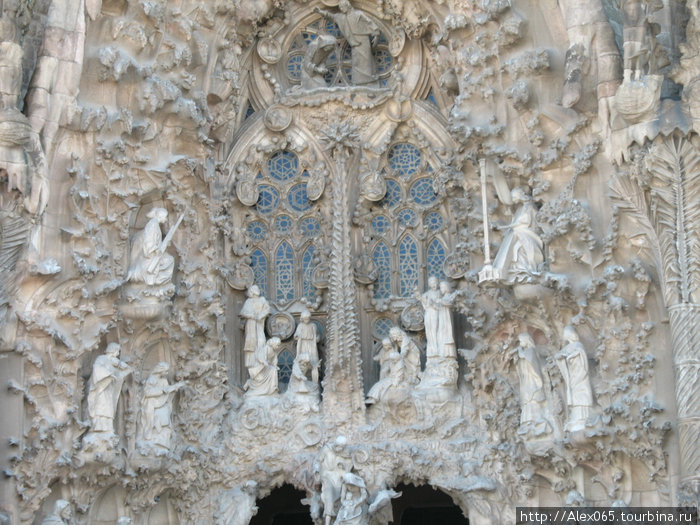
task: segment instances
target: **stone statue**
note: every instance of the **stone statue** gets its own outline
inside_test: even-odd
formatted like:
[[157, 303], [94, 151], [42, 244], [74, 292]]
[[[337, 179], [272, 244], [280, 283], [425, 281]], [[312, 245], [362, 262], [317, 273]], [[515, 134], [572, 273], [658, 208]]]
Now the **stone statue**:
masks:
[[321, 482], [321, 499], [323, 506], [324, 525], [330, 525], [337, 512], [336, 507], [341, 495], [344, 477], [352, 468], [352, 461], [347, 452], [346, 448], [347, 442], [345, 436], [338, 436], [333, 442], [326, 443], [321, 450], [313, 469], [319, 474]]
[[245, 320], [244, 332], [245, 336], [243, 348], [244, 352], [244, 364], [248, 369], [256, 364], [255, 354], [258, 349], [265, 345], [266, 340], [264, 331], [265, 321], [270, 312], [270, 306], [266, 299], [260, 295], [260, 288], [256, 285], [251, 285], [247, 291], [248, 298], [244, 303], [241, 309], [239, 316]]
[[333, 13], [317, 8], [314, 11], [337, 24], [351, 49], [352, 57], [351, 75], [353, 85], [367, 85], [377, 82], [376, 67], [372, 49], [373, 43], [380, 35], [379, 29], [374, 21], [362, 11], [353, 8], [348, 0], [339, 0], [338, 5], [339, 13]]
[[228, 490], [221, 495], [219, 507], [214, 516], [214, 521], [216, 525], [248, 525], [252, 517], [257, 514], [258, 508], [256, 505], [257, 487], [257, 482], [253, 481], [247, 481], [243, 486]]
[[565, 429], [572, 432], [584, 428], [593, 406], [593, 396], [589, 378], [588, 365], [588, 359], [584, 348], [575, 329], [571, 326], [566, 326], [562, 337], [567, 344], [554, 356], [564, 379], [566, 394], [566, 400], [569, 412]]
[[441, 295], [439, 289], [439, 282], [436, 276], [430, 276], [428, 280], [428, 290], [421, 295], [416, 289], [415, 294], [422, 305], [424, 310], [424, 322], [426, 338], [427, 342], [426, 347], [426, 356], [437, 356], [439, 352], [438, 346], [439, 332], [439, 325], [438, 312], [441, 301]]
[[255, 361], [253, 365], [248, 368], [250, 377], [244, 386], [248, 396], [266, 396], [278, 393], [278, 380], [277, 357], [281, 343], [280, 338], [273, 337], [255, 351], [254, 357]]
[[87, 400], [88, 404], [88, 412], [91, 425], [90, 434], [100, 433], [105, 434], [106, 439], [114, 434], [114, 419], [121, 390], [125, 378], [132, 373], [132, 369], [123, 361], [119, 360], [120, 346], [116, 343], [109, 343], [104, 353], [95, 360], [90, 381]]
[[366, 404], [373, 404], [386, 399], [387, 393], [394, 389], [404, 386], [405, 370], [401, 356], [392, 342], [388, 337], [382, 340], [382, 347], [374, 359], [380, 361], [380, 380], [372, 386], [367, 395]]
[[437, 348], [439, 357], [447, 357], [456, 358], [456, 346], [454, 338], [451, 308], [454, 300], [454, 295], [450, 290], [448, 281], [442, 281], [439, 286], [440, 292], [440, 299], [438, 303], [438, 335]]
[[299, 402], [305, 405], [314, 412], [318, 412], [319, 404], [318, 368], [314, 367], [306, 353], [301, 354], [297, 353], [292, 369], [287, 392]]
[[169, 213], [163, 208], [154, 208], [146, 215], [150, 219], [142, 231], [136, 234], [132, 242], [129, 267], [126, 279], [132, 282], [145, 284], [149, 286], [161, 286], [171, 282], [174, 268], [174, 258], [165, 252], [176, 229], [182, 219], [182, 216], [176, 224], [163, 239], [160, 225], [166, 222]]
[[654, 28], [648, 17], [654, 12], [664, 7], [662, 0], [622, 0], [620, 4], [623, 23], [623, 36], [624, 82], [630, 81], [634, 75], [634, 80], [640, 80], [642, 74], [648, 70], [651, 73], [656, 73], [657, 69], [655, 62], [655, 35], [658, 31], [658, 27]]
[[420, 356], [420, 350], [410, 337], [404, 331], [397, 327], [391, 327], [389, 334], [390, 340], [398, 346], [404, 372], [404, 376], [405, 380], [408, 385], [416, 385], [420, 380], [421, 369]]
[[536, 437], [551, 431], [551, 427], [546, 419], [547, 409], [543, 378], [533, 339], [526, 331], [519, 335], [519, 345], [513, 352], [516, 364], [519, 381], [519, 392], [521, 409], [520, 426], [518, 432]]
[[324, 65], [328, 56], [335, 50], [336, 44], [336, 39], [332, 35], [324, 34], [320, 34], [313, 40], [309, 44], [304, 56], [301, 68], [301, 87], [306, 90], [327, 87], [327, 83], [324, 75], [328, 74], [328, 69]]
[[165, 454], [170, 448], [172, 433], [171, 418], [173, 397], [176, 391], [184, 386], [185, 382], [180, 382], [170, 385], [168, 381], [167, 376], [170, 367], [167, 362], [159, 362], [154, 367], [146, 381], [144, 386], [139, 425], [138, 445], [145, 452], [151, 451], [158, 455]]
[[306, 356], [306, 360], [310, 363], [312, 372], [312, 381], [317, 384], [319, 377], [318, 369], [320, 363], [317, 346], [319, 339], [316, 326], [311, 320], [311, 315], [308, 310], [304, 310], [300, 316], [300, 322], [297, 326], [296, 330], [294, 334], [294, 338], [297, 342], [296, 353], [298, 360], [300, 356]]
[[494, 271], [502, 279], [510, 283], [520, 283], [530, 281], [534, 275], [538, 275], [540, 266], [544, 261], [544, 243], [536, 231], [536, 209], [530, 198], [523, 189], [518, 187], [512, 190], [511, 197], [514, 204], [522, 203], [511, 223], [503, 228], [507, 229], [493, 263]]
[[75, 523], [70, 503], [66, 500], [60, 499], [55, 502], [53, 510], [41, 523], [41, 525], [72, 525]]
[[348, 472], [343, 475], [343, 483], [341, 491], [341, 505], [334, 524], [361, 525], [367, 524], [367, 508], [368, 492], [364, 481], [359, 475]]

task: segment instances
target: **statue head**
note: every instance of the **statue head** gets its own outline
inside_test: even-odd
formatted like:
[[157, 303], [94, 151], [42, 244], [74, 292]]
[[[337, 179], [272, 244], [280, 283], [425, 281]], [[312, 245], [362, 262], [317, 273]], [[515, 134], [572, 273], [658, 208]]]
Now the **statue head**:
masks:
[[529, 198], [528, 196], [522, 187], [519, 186], [511, 190], [511, 198], [514, 203], [519, 203], [526, 202]]
[[346, 13], [352, 9], [352, 7], [349, 1], [350, 0], [339, 0], [338, 5], [339, 10], [344, 13]]
[[169, 363], [162, 361], [163, 362], [158, 362], [153, 368], [151, 372], [151, 374], [156, 375], [166, 375], [170, 368]]
[[341, 435], [340, 435], [338, 436], [337, 436], [332, 445], [332, 447], [336, 452], [340, 452], [344, 449], [347, 444], [347, 440], [345, 436]]
[[303, 310], [300, 315], [300, 319], [305, 322], [306, 322], [310, 321], [311, 315], [309, 311], [307, 310]]
[[119, 357], [120, 351], [120, 347], [119, 343], [118, 343], [113, 342], [108, 344], [105, 350], [105, 354], [110, 357]]
[[527, 332], [523, 332], [518, 335], [519, 344], [523, 347], [534, 347], [535, 345], [531, 335]]
[[277, 350], [281, 345], [281, 341], [279, 337], [273, 337], [269, 339], [267, 343], [272, 350]]
[[579, 337], [576, 331], [573, 326], [569, 325], [568, 325], [564, 328], [563, 333], [563, 339], [568, 342], [575, 342], [579, 341]]
[[446, 281], [441, 281], [439, 285], [439, 288], [441, 292], [445, 294], [450, 292], [450, 286], [448, 282]]
[[167, 219], [168, 213], [166, 209], [158, 207], [152, 209], [148, 212], [147, 217], [151, 219], [155, 218], [159, 223], [164, 223]]
[[393, 348], [393, 344], [390, 338], [387, 337], [383, 339], [381, 343], [383, 348], [386, 349], [391, 349]]
[[437, 277], [435, 276], [430, 276], [428, 280], [428, 285], [431, 290], [437, 290], [438, 288], [439, 282]]
[[251, 285], [248, 289], [247, 294], [250, 297], [259, 297], [261, 292], [259, 286], [254, 284], [255, 285]]
[[389, 332], [389, 336], [391, 341], [399, 342], [403, 340], [404, 333], [400, 328], [396, 327], [392, 327]]
[[55, 515], [60, 517], [64, 519], [70, 519], [72, 516], [72, 512], [70, 507], [70, 503], [66, 500], [60, 499], [55, 502], [53, 511]]

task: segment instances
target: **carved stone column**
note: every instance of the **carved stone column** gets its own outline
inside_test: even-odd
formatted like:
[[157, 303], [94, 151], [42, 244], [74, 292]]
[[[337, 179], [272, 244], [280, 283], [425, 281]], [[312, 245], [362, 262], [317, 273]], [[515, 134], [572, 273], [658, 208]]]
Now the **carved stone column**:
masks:
[[345, 427], [364, 422], [364, 397], [361, 368], [359, 323], [356, 309], [357, 293], [353, 272], [351, 242], [351, 213], [349, 203], [351, 177], [348, 173], [348, 164], [351, 148], [356, 142], [356, 135], [352, 127], [342, 124], [332, 125], [324, 131], [335, 166], [332, 182], [332, 231], [329, 280], [329, 305], [326, 354], [326, 373], [324, 381], [323, 405], [325, 418], [331, 428]]

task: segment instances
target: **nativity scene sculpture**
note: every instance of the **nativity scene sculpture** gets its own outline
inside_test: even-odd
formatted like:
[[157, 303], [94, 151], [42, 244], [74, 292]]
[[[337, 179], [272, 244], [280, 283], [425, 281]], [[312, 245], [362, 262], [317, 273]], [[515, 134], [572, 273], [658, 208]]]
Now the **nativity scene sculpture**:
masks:
[[165, 455], [170, 451], [173, 431], [171, 419], [173, 399], [176, 392], [184, 386], [185, 382], [178, 382], [170, 385], [167, 376], [170, 367], [167, 362], [161, 362], [156, 364], [144, 384], [137, 438], [137, 447], [143, 455]]
[[253, 363], [248, 368], [249, 378], [243, 387], [248, 397], [259, 397], [270, 396], [278, 393], [278, 369], [277, 364], [278, 354], [282, 343], [278, 337], [273, 337], [255, 350]]
[[314, 464], [314, 470], [321, 482], [321, 492], [320, 496], [323, 509], [323, 525], [331, 525], [337, 516], [341, 497], [345, 474], [350, 472], [352, 468], [352, 460], [347, 449], [347, 439], [341, 435], [323, 446]]
[[555, 359], [564, 379], [568, 416], [565, 429], [570, 432], [575, 432], [584, 429], [591, 415], [594, 404], [589, 374], [588, 358], [584, 347], [574, 327], [569, 325], [564, 328], [563, 335], [565, 346], [555, 355]]
[[261, 296], [261, 292], [258, 285], [251, 285], [247, 291], [248, 298], [244, 303], [239, 314], [244, 321], [244, 342], [243, 346], [244, 364], [248, 369], [256, 364], [256, 352], [266, 344], [265, 330], [265, 321], [270, 312], [270, 305], [264, 296]]

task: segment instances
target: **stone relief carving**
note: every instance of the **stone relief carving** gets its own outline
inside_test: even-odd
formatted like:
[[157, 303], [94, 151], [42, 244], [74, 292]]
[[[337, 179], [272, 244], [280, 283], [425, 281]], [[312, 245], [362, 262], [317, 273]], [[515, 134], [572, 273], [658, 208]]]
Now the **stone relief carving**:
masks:
[[165, 455], [171, 449], [172, 429], [171, 416], [173, 399], [175, 392], [184, 386], [185, 382], [180, 382], [170, 385], [166, 376], [170, 368], [168, 362], [160, 362], [155, 365], [145, 382], [141, 404], [137, 438], [137, 446], [142, 454]]
[[[686, 48], [673, 76], [683, 83], [680, 102], [653, 91], [653, 105], [633, 97], [624, 118], [611, 119], [611, 100], [620, 81], [620, 56], [609, 24], [626, 24], [629, 85], [667, 74], [632, 50], [640, 42], [653, 63], [655, 45], [677, 46], [674, 7], [629, 1], [624, 9], [646, 8], [642, 22], [614, 17], [609, 4], [590, 0], [514, 9], [505, 2], [384, 2], [381, 7], [323, 2], [332, 21], [317, 18], [319, 2], [254, 2], [238, 6], [73, 2], [53, 0], [44, 6], [23, 2], [5, 44], [8, 65], [0, 74], [3, 100], [12, 100], [6, 158], [19, 159], [29, 178], [9, 178], [1, 218], [2, 271], [11, 266], [19, 284], [2, 282], [9, 313], [1, 331], [2, 349], [11, 361], [8, 403], [25, 423], [9, 422], [11, 458], [5, 466], [13, 514], [22, 525], [48, 519], [49, 502], [65, 499], [79, 523], [108, 519], [146, 523], [247, 523], [267, 493], [284, 481], [305, 492], [317, 522], [380, 522], [398, 483], [430, 484], [449, 494], [474, 523], [510, 522], [514, 506], [527, 503], [592, 504], [695, 501], [698, 469], [693, 379], [696, 318], [693, 198], [697, 150], [692, 109], [695, 5], [691, 3]], [[153, 269], [134, 247], [137, 210], [167, 209], [179, 225]], [[111, 401], [93, 420], [90, 393], [99, 377], [89, 360], [108, 341], [120, 341], [124, 356], [111, 360]], [[481, 195], [476, 159], [487, 159], [503, 177], [500, 189], [523, 188], [526, 199], [511, 210], [495, 185]], [[485, 248], [494, 249], [504, 286], [478, 285]], [[146, 304], [133, 288], [158, 291], [158, 315], [126, 307]], [[170, 362], [175, 378], [146, 373], [163, 360]], [[436, 294], [429, 307], [413, 301], [415, 288]], [[500, 240], [481, 222], [485, 212], [493, 223], [506, 225]], [[330, 49], [347, 39], [348, 55], [334, 63]], [[13, 226], [18, 215], [38, 223], [33, 231]], [[161, 247], [168, 236], [152, 216], [156, 242]], [[162, 427], [142, 422], [144, 402]], [[31, 239], [39, 264], [20, 250]], [[316, 37], [294, 49], [303, 28]], [[332, 74], [347, 75], [352, 82], [328, 84]], [[330, 460], [334, 435], [347, 436]], [[428, 277], [452, 281], [434, 291]], [[139, 457], [139, 443], [149, 443], [151, 457]], [[671, 340], [673, 362], [659, 358]], [[676, 398], [657, 387], [674, 382]], [[377, 371], [371, 352], [381, 343]], [[260, 289], [244, 301], [240, 289]], [[421, 347], [426, 343], [426, 364], [421, 372]], [[154, 396], [139, 397], [150, 381]], [[44, 149], [52, 160], [39, 169]], [[71, 82], [49, 78], [57, 71]]]
[[70, 525], [75, 523], [72, 510], [69, 501], [60, 499], [55, 502], [52, 513], [44, 518], [41, 525]]

